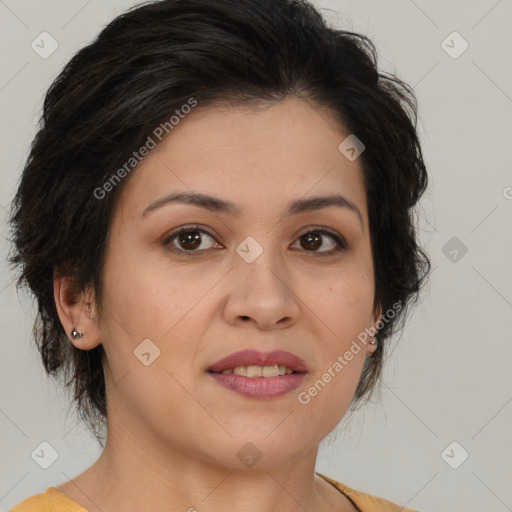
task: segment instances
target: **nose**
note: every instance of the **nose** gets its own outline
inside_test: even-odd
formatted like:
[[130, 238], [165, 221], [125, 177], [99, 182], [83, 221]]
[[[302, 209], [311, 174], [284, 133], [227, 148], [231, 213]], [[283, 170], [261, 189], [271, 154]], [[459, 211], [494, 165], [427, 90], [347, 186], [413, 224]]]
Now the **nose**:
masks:
[[294, 324], [299, 318], [300, 310], [297, 293], [294, 289], [294, 281], [291, 275], [279, 261], [279, 257], [272, 255], [270, 250], [264, 250], [260, 256], [250, 264], [240, 258], [235, 263], [235, 267], [230, 274], [229, 294], [226, 301], [224, 313], [226, 319], [230, 324], [240, 326], [253, 326], [259, 329], [265, 330], [287, 328]]

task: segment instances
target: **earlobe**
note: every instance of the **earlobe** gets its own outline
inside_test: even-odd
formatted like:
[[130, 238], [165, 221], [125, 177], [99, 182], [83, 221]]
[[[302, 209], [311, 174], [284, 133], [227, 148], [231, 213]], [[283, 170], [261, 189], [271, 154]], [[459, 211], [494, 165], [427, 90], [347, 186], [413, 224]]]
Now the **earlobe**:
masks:
[[87, 350], [94, 348], [100, 344], [98, 322], [92, 306], [94, 303], [94, 296], [92, 289], [78, 290], [75, 281], [72, 277], [60, 275], [55, 270], [53, 283], [54, 285], [54, 298], [58, 315], [62, 326], [70, 342], [77, 348]]

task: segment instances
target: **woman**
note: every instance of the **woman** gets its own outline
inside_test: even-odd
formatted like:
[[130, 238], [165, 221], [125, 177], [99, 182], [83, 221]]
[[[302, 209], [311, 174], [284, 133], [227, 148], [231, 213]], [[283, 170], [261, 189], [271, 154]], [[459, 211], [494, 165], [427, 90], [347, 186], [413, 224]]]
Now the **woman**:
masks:
[[314, 472], [318, 445], [338, 424], [350, 406], [369, 398], [381, 375], [386, 342], [415, 300], [429, 270], [429, 259], [417, 244], [412, 210], [427, 186], [427, 175], [416, 131], [415, 97], [409, 87], [393, 76], [378, 73], [373, 43], [361, 35], [329, 28], [315, 9], [305, 1], [267, 0], [165, 0], [136, 7], [115, 19], [68, 63], [46, 95], [42, 125], [36, 137], [15, 198], [11, 220], [15, 251], [10, 260], [19, 267], [19, 284], [26, 283], [38, 300], [39, 313], [34, 334], [48, 374], [65, 376], [80, 415], [91, 428], [104, 450], [96, 463], [75, 478], [22, 501], [12, 511], [217, 510], [344, 511], [409, 510]]

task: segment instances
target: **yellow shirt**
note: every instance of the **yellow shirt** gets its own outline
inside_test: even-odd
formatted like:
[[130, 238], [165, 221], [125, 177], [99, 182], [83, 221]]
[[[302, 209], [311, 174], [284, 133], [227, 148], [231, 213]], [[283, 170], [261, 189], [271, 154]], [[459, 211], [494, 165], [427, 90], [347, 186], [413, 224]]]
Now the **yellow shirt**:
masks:
[[[87, 512], [87, 510], [77, 504], [54, 487], [48, 487], [44, 493], [38, 494], [27, 498], [9, 510], [9, 512]], [[360, 512], [418, 512], [411, 509], [401, 507], [389, 501], [350, 488], [341, 483], [331, 479], [317, 472], [317, 474], [334, 486], [352, 502]]]

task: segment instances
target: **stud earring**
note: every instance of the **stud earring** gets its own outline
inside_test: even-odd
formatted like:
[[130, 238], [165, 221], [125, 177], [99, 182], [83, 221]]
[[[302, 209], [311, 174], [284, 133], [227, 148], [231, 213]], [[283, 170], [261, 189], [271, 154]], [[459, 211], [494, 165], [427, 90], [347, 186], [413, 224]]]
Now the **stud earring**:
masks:
[[83, 333], [81, 333], [74, 328], [73, 328], [71, 332], [71, 336], [73, 340], [75, 340], [83, 337]]
[[375, 337], [373, 336], [371, 339], [370, 343], [369, 341], [370, 344], [375, 346], [377, 343], [377, 341]]

